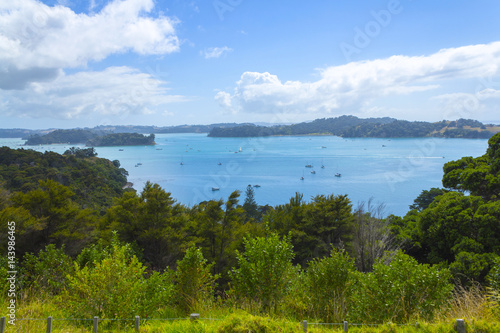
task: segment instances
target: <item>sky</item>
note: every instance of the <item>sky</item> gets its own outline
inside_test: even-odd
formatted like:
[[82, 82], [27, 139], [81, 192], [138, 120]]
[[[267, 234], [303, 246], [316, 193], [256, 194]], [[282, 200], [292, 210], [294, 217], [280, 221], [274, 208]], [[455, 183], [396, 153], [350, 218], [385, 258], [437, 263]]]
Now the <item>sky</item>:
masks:
[[0, 0], [0, 128], [28, 128], [33, 129], [91, 127], [102, 125], [148, 125], [165, 126], [227, 122], [292, 123], [345, 115], [363, 117], [387, 117], [415, 121], [437, 121], [463, 118], [479, 120], [488, 123], [500, 123], [500, 1], [496, 0], [317, 0], [311, 1], [279, 0], [16, 0]]

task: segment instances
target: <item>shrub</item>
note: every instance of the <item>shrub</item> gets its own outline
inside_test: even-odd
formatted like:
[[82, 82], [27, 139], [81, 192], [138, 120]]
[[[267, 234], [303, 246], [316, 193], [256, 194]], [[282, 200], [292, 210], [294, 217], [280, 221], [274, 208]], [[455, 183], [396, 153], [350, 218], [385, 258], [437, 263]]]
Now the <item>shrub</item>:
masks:
[[230, 273], [232, 286], [232, 291], [236, 297], [247, 301], [260, 303], [262, 309], [268, 311], [271, 307], [275, 307], [285, 294], [290, 280], [288, 276], [292, 266], [291, 261], [294, 256], [290, 239], [285, 237], [281, 241], [277, 234], [272, 233], [266, 237], [260, 237], [244, 240], [245, 252], [241, 253], [237, 252], [238, 267], [233, 269]]
[[94, 261], [92, 265], [80, 266], [75, 263], [75, 274], [68, 276], [68, 288], [61, 298], [70, 313], [79, 318], [91, 318], [96, 315], [102, 318], [133, 318], [136, 314], [143, 317], [151, 315], [151, 310], [168, 304], [172, 297], [173, 289], [172, 282], [169, 278], [168, 273], [160, 274], [155, 272], [149, 279], [145, 279], [145, 268], [139, 261], [136, 256], [128, 256], [131, 247], [127, 244], [122, 246], [115, 243], [109, 256], [100, 261]]
[[200, 249], [195, 247], [192, 247], [187, 250], [183, 259], [177, 262], [177, 270], [175, 273], [176, 289], [179, 305], [182, 311], [190, 311], [194, 309], [199, 305], [201, 301], [206, 301], [210, 302], [214, 296], [215, 281], [218, 277], [212, 275], [210, 271], [213, 264], [208, 265]]
[[45, 249], [39, 251], [38, 256], [28, 253], [24, 256], [21, 272], [21, 282], [25, 290], [29, 288], [36, 292], [41, 292], [46, 295], [56, 295], [61, 293], [66, 286], [67, 282], [67, 275], [74, 271], [74, 264], [72, 259], [64, 253], [64, 246], [58, 249], [52, 244], [46, 246]]
[[348, 297], [350, 296], [352, 284], [352, 275], [355, 270], [355, 266], [354, 259], [350, 258], [346, 252], [332, 249], [329, 257], [321, 259], [315, 259], [310, 262], [303, 279], [305, 296], [309, 301], [309, 307], [311, 311], [311, 315], [316, 318], [320, 318], [327, 322], [340, 322], [346, 318]]
[[373, 273], [357, 273], [357, 279], [351, 299], [349, 316], [351, 321], [358, 322], [384, 322], [388, 321], [399, 322], [406, 322], [412, 318], [419, 317], [426, 319], [431, 319], [435, 310], [442, 306], [450, 296], [454, 286], [449, 283], [451, 275], [447, 269], [439, 270], [438, 268], [420, 264], [413, 258], [399, 251], [389, 265], [385, 265], [380, 261], [374, 265]]

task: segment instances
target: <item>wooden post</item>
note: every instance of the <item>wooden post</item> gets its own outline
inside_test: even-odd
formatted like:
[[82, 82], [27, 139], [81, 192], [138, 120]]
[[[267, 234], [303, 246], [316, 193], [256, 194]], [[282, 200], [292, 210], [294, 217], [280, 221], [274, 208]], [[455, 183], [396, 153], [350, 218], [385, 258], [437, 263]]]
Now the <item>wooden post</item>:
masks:
[[98, 333], [98, 316], [95, 316], [93, 320], [93, 333]]
[[466, 333], [466, 330], [465, 323], [464, 319], [457, 319], [456, 324], [456, 329], [458, 333]]
[[303, 331], [306, 332], [307, 332], [307, 320], [303, 320], [302, 324], [303, 322]]
[[53, 319], [52, 316], [49, 316], [47, 319], [47, 327], [46, 331], [47, 333], [51, 333], [52, 331], [52, 323]]
[[343, 325], [344, 332], [348, 332], [348, 323], [349, 322], [345, 321], [344, 320]]
[[197, 313], [194, 313], [190, 314], [190, 319], [193, 320], [198, 320], [199, 318], [199, 314]]
[[1, 317], [0, 320], [0, 333], [4, 333], [5, 332], [6, 318], [7, 317]]
[[139, 332], [140, 318], [140, 316], [136, 316], [135, 319], [135, 331], [138, 332]]

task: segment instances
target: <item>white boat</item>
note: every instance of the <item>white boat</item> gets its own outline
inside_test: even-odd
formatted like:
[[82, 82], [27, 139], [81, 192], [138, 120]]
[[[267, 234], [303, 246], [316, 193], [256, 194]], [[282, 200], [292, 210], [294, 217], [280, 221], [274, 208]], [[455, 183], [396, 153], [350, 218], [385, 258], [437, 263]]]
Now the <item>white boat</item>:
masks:
[[212, 187], [212, 191], [218, 191], [221, 189], [218, 187]]
[[336, 173], [335, 176], [336, 177], [341, 177], [341, 174], [340, 173]]
[[313, 170], [312, 172], [311, 170], [311, 174], [316, 174], [316, 171]]

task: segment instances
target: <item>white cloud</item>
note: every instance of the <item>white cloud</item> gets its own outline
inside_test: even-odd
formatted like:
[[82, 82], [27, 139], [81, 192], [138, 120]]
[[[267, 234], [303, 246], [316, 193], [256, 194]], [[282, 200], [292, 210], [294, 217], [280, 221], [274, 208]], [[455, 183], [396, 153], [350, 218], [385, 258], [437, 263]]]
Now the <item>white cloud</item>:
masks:
[[407, 56], [397, 55], [384, 59], [354, 62], [339, 66], [328, 67], [320, 71], [320, 79], [313, 82], [287, 81], [283, 83], [277, 76], [269, 73], [244, 72], [231, 93], [225, 92], [218, 92], [216, 98], [224, 107], [231, 107], [236, 111], [252, 113], [301, 114], [310, 119], [314, 116], [323, 116], [331, 114], [362, 113], [368, 110], [380, 110], [380, 106], [375, 104], [376, 99], [392, 96], [410, 96], [415, 93], [436, 91], [443, 86], [448, 86], [455, 79], [477, 79], [499, 75], [500, 61], [500, 41], [489, 44], [474, 45], [441, 50], [437, 53], [426, 56]]
[[214, 58], [218, 58], [229, 52], [233, 51], [232, 49], [226, 46], [222, 47], [214, 47], [208, 48], [201, 52], [201, 53], [205, 58], [206, 59]]
[[[1, 1], [0, 6], [0, 75], [8, 78], [19, 79], [19, 72], [24, 71], [23, 81], [12, 85], [16, 87], [25, 87], [27, 83], [40, 81], [38, 76], [29, 77], [30, 71], [42, 69], [58, 69], [85, 66], [90, 61], [99, 61], [112, 54], [127, 52], [131, 51], [143, 55], [156, 55], [179, 51], [179, 41], [174, 28], [176, 21], [163, 16], [155, 17], [146, 16], [154, 9], [154, 0], [116, 0], [109, 3], [99, 12], [94, 14], [76, 13], [69, 8], [60, 5], [51, 7], [34, 0], [17, 0], [15, 1]], [[96, 2], [92, 1], [90, 6], [94, 7]]]
[[[81, 72], [71, 75], [62, 74], [56, 79], [50, 82], [38, 83], [33, 83], [23, 90], [8, 90], [0, 95], [0, 113], [9, 116], [40, 118], [44, 117], [60, 119], [76, 119], [86, 117], [124, 116], [134, 114], [149, 114], [163, 111], [167, 103], [180, 102], [187, 100], [184, 96], [167, 95], [167, 89], [162, 81], [155, 79], [152, 75], [143, 73], [128, 67], [110, 67], [100, 72]], [[2, 96], [5, 102], [1, 102]]]

